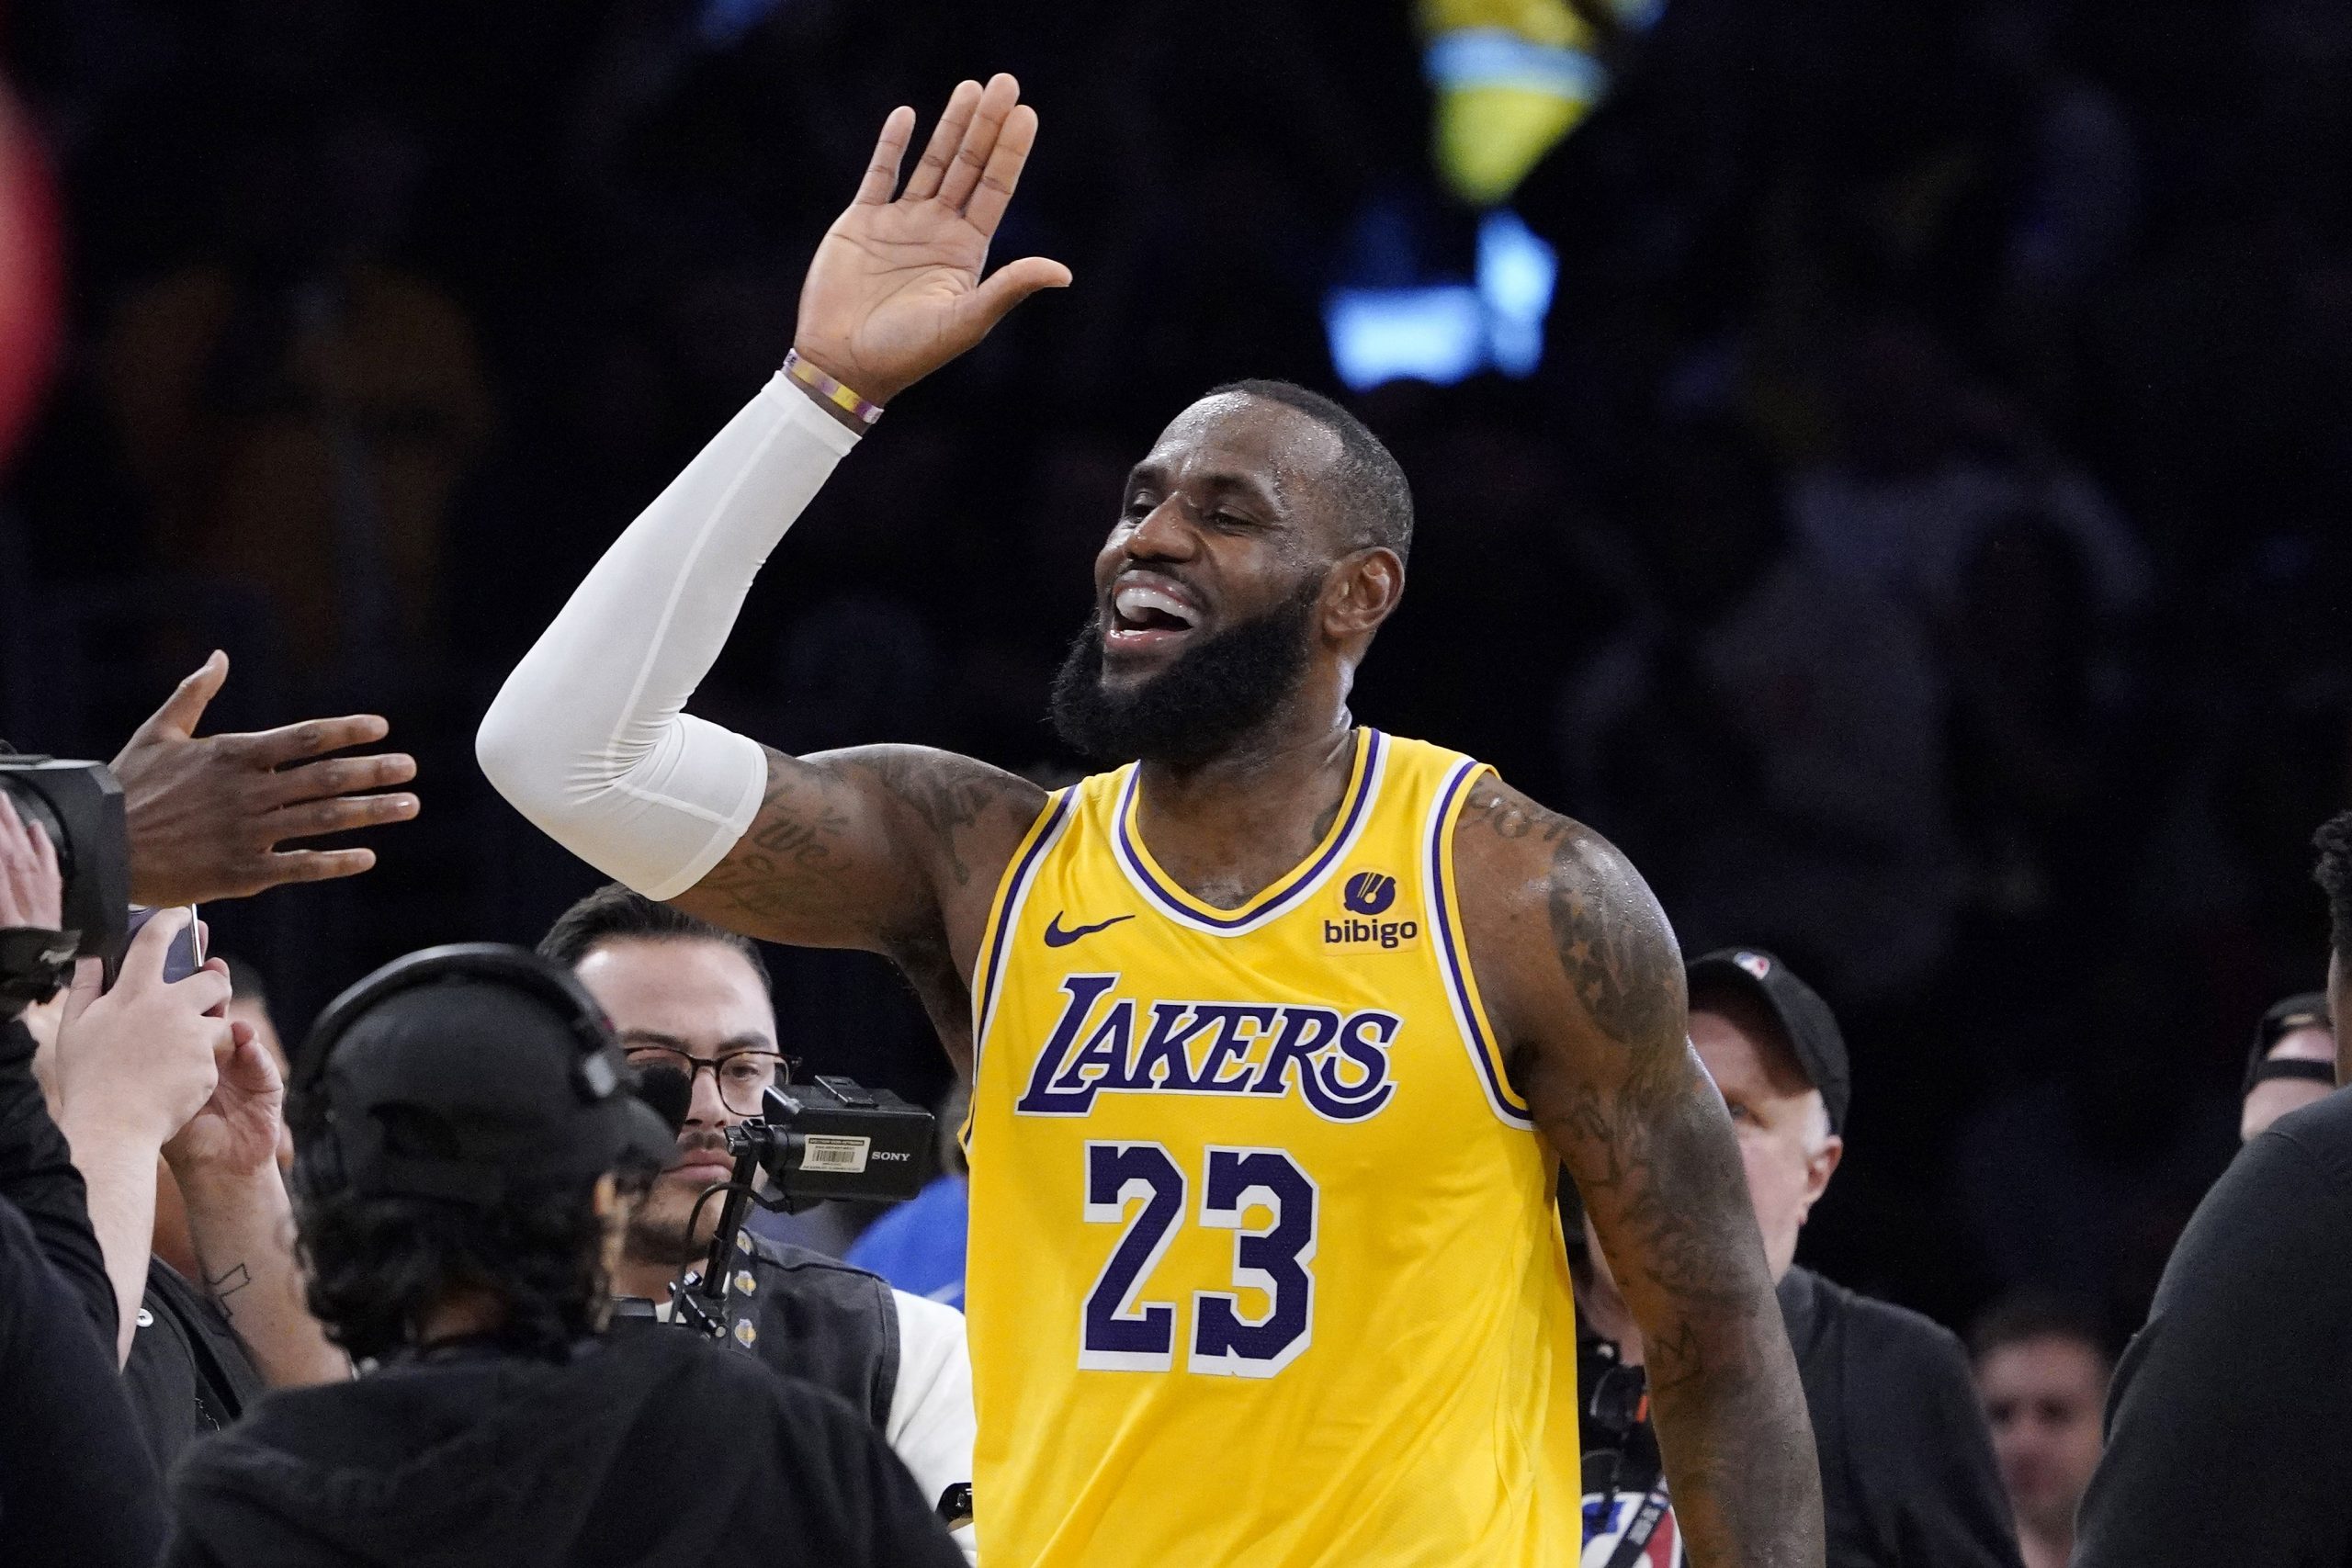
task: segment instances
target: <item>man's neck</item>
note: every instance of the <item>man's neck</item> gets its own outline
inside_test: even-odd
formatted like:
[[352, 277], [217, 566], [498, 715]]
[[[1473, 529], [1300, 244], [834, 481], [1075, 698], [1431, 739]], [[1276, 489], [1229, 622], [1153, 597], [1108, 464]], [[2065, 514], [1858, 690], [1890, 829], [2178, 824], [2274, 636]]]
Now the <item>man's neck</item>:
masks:
[[640, 1257], [633, 1252], [625, 1252], [612, 1273], [611, 1287], [615, 1296], [648, 1299], [659, 1303], [668, 1300], [672, 1284], [684, 1273], [684, 1266]]
[[503, 1303], [483, 1291], [466, 1291], [450, 1293], [426, 1310], [416, 1325], [416, 1344], [422, 1348], [450, 1340], [476, 1337], [495, 1332], [505, 1325], [508, 1317]]
[[2072, 1555], [2074, 1531], [2070, 1527], [2049, 1532], [2039, 1531], [2021, 1524], [2018, 1533], [2023, 1568], [2066, 1568]]
[[1330, 827], [1346, 791], [1357, 746], [1354, 722], [1342, 704], [1319, 705], [1319, 717], [1303, 724], [1282, 715], [1272, 727], [1209, 761], [1184, 770], [1148, 761], [1140, 767], [1136, 826], [1155, 860], [1178, 883], [1210, 904], [1230, 908], [1243, 904], [1304, 859]]

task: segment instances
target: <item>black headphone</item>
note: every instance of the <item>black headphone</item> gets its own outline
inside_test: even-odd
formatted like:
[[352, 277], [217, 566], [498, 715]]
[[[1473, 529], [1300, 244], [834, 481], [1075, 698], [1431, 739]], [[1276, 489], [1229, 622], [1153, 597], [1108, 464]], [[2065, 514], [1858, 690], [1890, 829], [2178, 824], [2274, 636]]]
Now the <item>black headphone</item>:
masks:
[[604, 1010], [572, 973], [531, 950], [503, 943], [470, 942], [438, 945], [395, 959], [345, 989], [319, 1016], [309, 1033], [287, 1100], [286, 1120], [307, 1149], [296, 1175], [313, 1192], [342, 1184], [341, 1152], [329, 1132], [333, 1113], [321, 1090], [328, 1066], [341, 1040], [359, 1020], [393, 996], [433, 985], [458, 982], [489, 982], [541, 1000], [557, 1013], [579, 1047], [570, 1076], [582, 1102], [594, 1105], [608, 1099], [628, 1080], [625, 1054]]

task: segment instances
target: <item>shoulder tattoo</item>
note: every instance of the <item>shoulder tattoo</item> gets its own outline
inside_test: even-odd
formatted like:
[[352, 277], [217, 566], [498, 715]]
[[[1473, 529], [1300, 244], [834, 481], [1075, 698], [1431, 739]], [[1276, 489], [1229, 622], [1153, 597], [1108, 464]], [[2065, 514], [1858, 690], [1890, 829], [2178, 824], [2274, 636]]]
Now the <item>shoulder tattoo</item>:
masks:
[[1532, 840], [1551, 847], [1547, 909], [1558, 964], [1570, 988], [1594, 1023], [1612, 1041], [1629, 1046], [1651, 1043], [1669, 1030], [1680, 990], [1679, 951], [1654, 899], [1627, 863], [1597, 834], [1568, 818], [1543, 807], [1488, 780], [1476, 787], [1464, 808], [1466, 818], [1504, 840]]

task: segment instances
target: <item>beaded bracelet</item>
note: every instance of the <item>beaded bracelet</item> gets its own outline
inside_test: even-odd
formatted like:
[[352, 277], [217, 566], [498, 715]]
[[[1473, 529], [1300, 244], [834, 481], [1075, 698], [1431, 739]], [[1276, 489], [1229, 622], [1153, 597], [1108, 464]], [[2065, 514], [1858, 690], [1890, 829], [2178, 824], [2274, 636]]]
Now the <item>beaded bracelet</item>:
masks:
[[788, 350], [783, 367], [791, 378], [823, 399], [849, 413], [869, 427], [879, 420], [885, 411], [881, 405], [872, 402], [799, 356], [796, 350]]

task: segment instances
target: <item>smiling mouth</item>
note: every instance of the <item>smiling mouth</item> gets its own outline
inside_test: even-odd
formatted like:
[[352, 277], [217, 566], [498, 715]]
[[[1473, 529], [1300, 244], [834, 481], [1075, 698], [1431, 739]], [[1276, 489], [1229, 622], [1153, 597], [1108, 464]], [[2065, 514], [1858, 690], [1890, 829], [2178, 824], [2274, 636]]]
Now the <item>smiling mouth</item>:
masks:
[[1148, 581], [1128, 581], [1118, 585], [1113, 592], [1103, 631], [1103, 643], [1107, 650], [1121, 652], [1146, 651], [1178, 639], [1196, 627], [1200, 613], [1193, 605], [1169, 590]]

